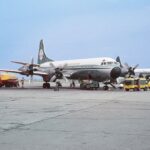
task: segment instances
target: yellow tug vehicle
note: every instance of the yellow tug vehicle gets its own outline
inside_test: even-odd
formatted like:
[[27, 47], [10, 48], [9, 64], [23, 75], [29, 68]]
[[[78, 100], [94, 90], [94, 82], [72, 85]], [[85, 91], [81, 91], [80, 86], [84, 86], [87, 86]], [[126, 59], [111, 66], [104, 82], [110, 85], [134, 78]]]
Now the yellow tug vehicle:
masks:
[[138, 77], [140, 78], [136, 77], [128, 77], [130, 78], [126, 78], [124, 82], [124, 89], [127, 91], [133, 90], [134, 91], [138, 91], [142, 90], [147, 91], [150, 85], [150, 82], [149, 85], [146, 79], [147, 78], [141, 77], [142, 78]]
[[150, 90], [150, 81], [148, 81], [148, 87]]
[[16, 76], [11, 74], [6, 73], [4, 74], [0, 74], [0, 87], [4, 86], [7, 87], [18, 87], [19, 86], [19, 82], [17, 77]]

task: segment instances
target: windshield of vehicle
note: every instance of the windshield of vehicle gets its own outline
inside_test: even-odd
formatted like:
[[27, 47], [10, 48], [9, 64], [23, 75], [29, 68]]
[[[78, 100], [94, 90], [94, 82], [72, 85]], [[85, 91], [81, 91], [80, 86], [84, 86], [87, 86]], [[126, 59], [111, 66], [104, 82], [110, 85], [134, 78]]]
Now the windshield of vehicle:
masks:
[[140, 80], [140, 84], [142, 85], [146, 84], [146, 80]]
[[132, 80], [125, 80], [124, 84], [127, 85], [133, 85], [134, 83], [134, 81]]

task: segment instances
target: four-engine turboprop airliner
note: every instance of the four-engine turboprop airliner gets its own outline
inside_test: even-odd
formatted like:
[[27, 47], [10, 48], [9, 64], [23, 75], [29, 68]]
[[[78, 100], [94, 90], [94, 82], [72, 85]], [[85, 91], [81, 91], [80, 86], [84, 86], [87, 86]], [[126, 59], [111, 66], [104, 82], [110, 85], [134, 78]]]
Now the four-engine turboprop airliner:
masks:
[[43, 83], [43, 88], [49, 88], [50, 86], [49, 82], [51, 81], [55, 82], [57, 79], [68, 78], [66, 79], [77, 80], [88, 80], [86, 79], [97, 81], [99, 82], [112, 81], [119, 77], [121, 73], [120, 63], [113, 59], [108, 57], [91, 58], [85, 59], [66, 60], [60, 61], [52, 61], [54, 60], [48, 58], [45, 53], [44, 50], [43, 40], [41, 40], [40, 43], [38, 57], [38, 64], [34, 64], [32, 60], [31, 64], [27, 63], [12, 61], [15, 63], [22, 64], [23, 66], [17, 70], [0, 70], [1, 71], [18, 73], [20, 74], [29, 76], [30, 75], [37, 75], [42, 76], [45, 83]]

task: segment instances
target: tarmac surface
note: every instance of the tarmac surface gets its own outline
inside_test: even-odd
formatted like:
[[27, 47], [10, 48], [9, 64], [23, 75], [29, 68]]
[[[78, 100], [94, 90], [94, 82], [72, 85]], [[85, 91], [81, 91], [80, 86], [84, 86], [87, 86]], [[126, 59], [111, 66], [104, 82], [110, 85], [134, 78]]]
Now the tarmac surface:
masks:
[[131, 92], [119, 91], [105, 91], [99, 90], [95, 91], [74, 89], [60, 89], [60, 91], [55, 91], [52, 89], [43, 89], [38, 86], [36, 87], [28, 87], [16, 89], [16, 88], [11, 89], [1, 88], [0, 91], [0, 150], [150, 150], [150, 91]]

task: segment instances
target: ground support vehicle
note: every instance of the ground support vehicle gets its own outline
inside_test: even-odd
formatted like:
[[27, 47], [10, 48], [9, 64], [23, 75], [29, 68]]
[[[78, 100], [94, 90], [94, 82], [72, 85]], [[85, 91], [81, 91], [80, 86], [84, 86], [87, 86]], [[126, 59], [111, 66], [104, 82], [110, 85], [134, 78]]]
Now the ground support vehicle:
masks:
[[0, 78], [0, 87], [4, 86], [3, 85], [2, 81], [1, 80]]
[[81, 89], [86, 89], [93, 90], [97, 90], [99, 87], [99, 82], [90, 80], [83, 80], [85, 81], [81, 81], [80, 86]]
[[131, 77], [129, 78], [125, 78], [124, 85], [124, 89], [127, 91], [131, 90], [135, 91], [139, 91], [142, 90], [147, 91], [148, 87], [148, 83], [146, 79], [147, 78], [142, 77], [142, 78]]
[[5, 81], [4, 84], [5, 87], [18, 87], [19, 85], [19, 81], [17, 80], [8, 80], [10, 81]]
[[19, 86], [19, 82], [17, 77], [13, 75], [7, 74], [1, 74], [0, 77], [0, 87], [4, 86], [7, 87], [18, 87]]
[[150, 90], [150, 81], [148, 81], [148, 87]]

